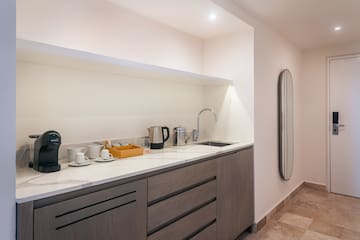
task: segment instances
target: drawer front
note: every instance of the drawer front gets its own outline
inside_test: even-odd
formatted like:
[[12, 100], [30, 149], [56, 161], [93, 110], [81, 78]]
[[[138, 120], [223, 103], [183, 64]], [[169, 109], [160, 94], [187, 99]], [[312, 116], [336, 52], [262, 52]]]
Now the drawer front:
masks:
[[203, 230], [194, 236], [195, 237], [189, 238], [192, 240], [216, 240], [216, 221], [209, 226], [207, 227]]
[[111, 240], [125, 239], [136, 239], [137, 230], [135, 225], [136, 219], [134, 212], [136, 209], [136, 204], [133, 202], [111, 210], [112, 211], [106, 211], [84, 219], [78, 222], [73, 222], [68, 225], [64, 225], [51, 232], [50, 234], [46, 233], [44, 237], [41, 231], [35, 238], [35, 240], [73, 240], [98, 240], [102, 239]]
[[114, 209], [124, 207], [122, 206], [130, 205], [136, 202], [136, 195], [133, 193], [128, 193], [130, 194], [103, 202], [96, 203], [98, 204], [91, 206], [84, 206], [84, 208], [77, 209], [72, 212], [65, 213], [61, 215], [56, 215], [54, 222], [56, 229], [61, 229], [74, 223], [80, 222], [84, 219], [87, 219], [92, 217], [109, 211]]
[[45, 209], [52, 214], [58, 218], [65, 216], [69, 214], [74, 213], [82, 209], [93, 209], [98, 206], [104, 203], [112, 202], [116, 202], [116, 200], [125, 198], [131, 200], [135, 200], [135, 196], [137, 191], [137, 182], [121, 185], [89, 194], [78, 197], [48, 206], [40, 208], [35, 210], [36, 211], [40, 209]]
[[161, 199], [180, 191], [180, 192], [197, 185], [210, 180], [216, 178], [216, 161], [208, 161], [197, 164], [171, 171], [158, 175], [148, 178], [148, 200], [150, 203], [155, 202]]
[[148, 240], [175, 240], [188, 239], [196, 233], [205, 227], [216, 219], [216, 201], [215, 201], [188, 215], [182, 218], [170, 225], [152, 234], [148, 238]]
[[175, 221], [185, 215], [216, 199], [216, 180], [212, 180], [208, 182], [185, 192], [157, 203], [148, 207], [148, 232], [152, 232], [161, 227]]
[[40, 208], [34, 210], [34, 240], [63, 239], [73, 240], [80, 239], [115, 239], [121, 235], [132, 237], [134, 239], [144, 239], [146, 236], [146, 179], [135, 182], [114, 187], [89, 194]]

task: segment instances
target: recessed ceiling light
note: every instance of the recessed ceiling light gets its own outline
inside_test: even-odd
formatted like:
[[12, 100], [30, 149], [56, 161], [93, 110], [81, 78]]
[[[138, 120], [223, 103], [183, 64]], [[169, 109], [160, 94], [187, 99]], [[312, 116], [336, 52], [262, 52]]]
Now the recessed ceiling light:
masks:
[[209, 13], [208, 18], [210, 22], [214, 22], [217, 18], [217, 15], [214, 13]]
[[338, 32], [342, 30], [342, 27], [340, 26], [335, 26], [334, 29], [335, 32]]

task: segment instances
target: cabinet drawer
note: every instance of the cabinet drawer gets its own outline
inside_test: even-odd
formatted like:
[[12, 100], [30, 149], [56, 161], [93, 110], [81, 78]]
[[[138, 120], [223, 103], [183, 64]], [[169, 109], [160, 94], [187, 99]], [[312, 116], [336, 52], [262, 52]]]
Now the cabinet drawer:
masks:
[[192, 240], [216, 240], [216, 221], [209, 226], [207, 227], [203, 230], [194, 236], [195, 237], [189, 238]]
[[146, 179], [135, 182], [114, 187], [89, 194], [40, 208], [34, 209], [34, 240], [46, 240], [51, 239], [55, 240], [62, 239], [72, 240], [81, 239], [95, 240], [100, 239], [117, 239], [119, 235], [127, 236], [133, 239], [143, 239], [146, 235], [146, 221], [139, 218], [146, 218]]
[[112, 209], [109, 211], [105, 211], [90, 217], [85, 218], [80, 221], [70, 223], [70, 224], [61, 226], [60, 228], [56, 228], [51, 234], [46, 233], [46, 236], [41, 232], [36, 235], [35, 240], [83, 240], [118, 240], [120, 237], [124, 239], [136, 239], [137, 231], [136, 224], [136, 217], [134, 213], [136, 210], [136, 206], [135, 202], [134, 202]]
[[53, 215], [57, 217], [61, 217], [75, 212], [82, 209], [88, 208], [92, 208], [112, 200], [121, 199], [125, 197], [130, 200], [135, 200], [135, 194], [137, 190], [137, 182], [132, 183], [121, 185], [107, 189], [92, 193], [88, 194], [58, 203], [37, 209], [34, 211], [38, 211], [42, 209], [47, 209]]
[[215, 200], [216, 198], [216, 180], [211, 180], [211, 181], [194, 188], [190, 190], [162, 201], [150, 206], [148, 209], [148, 232], [150, 232], [175, 220], [180, 217], [193, 211], [205, 204]]
[[216, 178], [216, 161], [208, 161], [197, 164], [171, 171], [158, 175], [148, 178], [148, 200], [150, 203], [180, 191], [186, 190], [188, 188], [207, 181]]
[[170, 240], [168, 239], [174, 240], [187, 239], [194, 234], [212, 222], [216, 219], [216, 201], [215, 201], [203, 207], [197, 211], [191, 214], [184, 217], [170, 225], [154, 233], [148, 237], [148, 240]]

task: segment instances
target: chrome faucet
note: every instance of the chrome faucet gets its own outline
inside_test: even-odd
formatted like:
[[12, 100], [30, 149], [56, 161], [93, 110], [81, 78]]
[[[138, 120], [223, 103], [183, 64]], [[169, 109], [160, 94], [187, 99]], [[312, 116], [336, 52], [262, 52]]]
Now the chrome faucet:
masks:
[[215, 120], [216, 122], [217, 120], [217, 116], [213, 109], [209, 108], [205, 108], [203, 109], [198, 113], [197, 118], [197, 129], [194, 129], [192, 133], [193, 141], [198, 141], [200, 133], [200, 117], [203, 112], [208, 111], [212, 113], [213, 113]]

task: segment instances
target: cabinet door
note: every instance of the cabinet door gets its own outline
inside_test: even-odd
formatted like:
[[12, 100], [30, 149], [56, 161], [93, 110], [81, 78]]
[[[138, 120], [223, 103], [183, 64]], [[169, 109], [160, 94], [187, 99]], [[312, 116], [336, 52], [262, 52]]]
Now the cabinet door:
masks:
[[230, 155], [217, 159], [218, 168], [217, 209], [217, 239], [226, 240], [234, 240], [247, 228], [253, 224], [254, 218], [254, 199], [253, 166], [253, 150], [252, 149], [246, 149]]
[[141, 240], [146, 239], [146, 179], [136, 182], [122, 185], [68, 200], [34, 210], [34, 240], [84, 240], [111, 240], [128, 239]]

